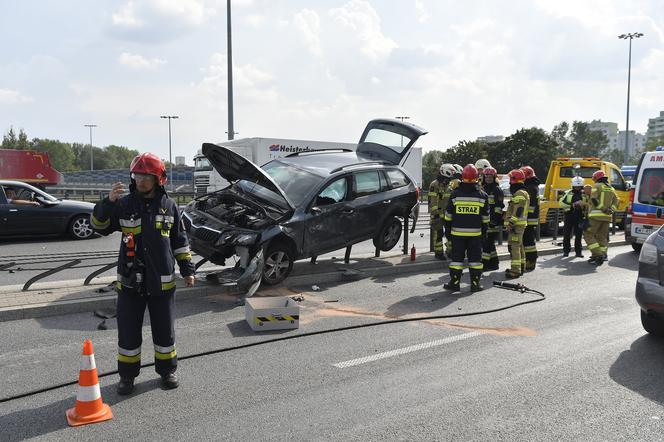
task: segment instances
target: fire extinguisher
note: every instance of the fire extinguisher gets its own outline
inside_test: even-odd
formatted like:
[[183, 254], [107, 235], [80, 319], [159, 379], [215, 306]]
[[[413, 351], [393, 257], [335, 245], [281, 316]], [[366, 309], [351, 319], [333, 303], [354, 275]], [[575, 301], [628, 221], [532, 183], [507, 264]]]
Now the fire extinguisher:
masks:
[[416, 259], [416, 249], [414, 244], [413, 244], [410, 251], [410, 259], [411, 261], [415, 261]]

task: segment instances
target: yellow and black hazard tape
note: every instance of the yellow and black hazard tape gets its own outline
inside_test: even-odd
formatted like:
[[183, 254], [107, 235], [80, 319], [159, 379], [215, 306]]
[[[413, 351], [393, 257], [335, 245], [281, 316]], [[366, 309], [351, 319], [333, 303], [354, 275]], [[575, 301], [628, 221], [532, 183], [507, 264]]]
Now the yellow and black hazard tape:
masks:
[[274, 322], [289, 321], [293, 323], [299, 319], [299, 315], [269, 315], [271, 316], [256, 317], [255, 320], [258, 325], [263, 325], [264, 322]]

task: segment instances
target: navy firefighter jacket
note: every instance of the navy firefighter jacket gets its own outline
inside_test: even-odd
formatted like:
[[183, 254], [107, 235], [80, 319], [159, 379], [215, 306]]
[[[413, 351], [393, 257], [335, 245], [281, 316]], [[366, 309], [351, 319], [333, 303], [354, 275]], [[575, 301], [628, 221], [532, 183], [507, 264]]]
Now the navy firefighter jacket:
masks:
[[[175, 289], [174, 265], [177, 260], [182, 277], [190, 276], [194, 274], [191, 252], [176, 203], [163, 192], [157, 191], [155, 198], [142, 198], [134, 191], [112, 203], [107, 197], [95, 205], [91, 221], [92, 227], [103, 236], [118, 231], [123, 232], [118, 261], [118, 289], [128, 291], [136, 291], [150, 295], [173, 293]], [[132, 238], [134, 243], [134, 250], [132, 254], [131, 243]]]

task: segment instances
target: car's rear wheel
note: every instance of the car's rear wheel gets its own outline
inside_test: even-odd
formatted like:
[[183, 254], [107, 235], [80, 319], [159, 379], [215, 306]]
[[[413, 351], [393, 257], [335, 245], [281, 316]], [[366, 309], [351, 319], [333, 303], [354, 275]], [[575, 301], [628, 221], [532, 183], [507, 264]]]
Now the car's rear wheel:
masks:
[[659, 316], [653, 314], [649, 314], [641, 310], [641, 322], [644, 329], [650, 334], [657, 337], [664, 337], [664, 320]]
[[636, 243], [632, 243], [631, 245], [634, 251], [636, 252], [640, 252], [642, 247], [642, 244]]
[[292, 270], [294, 259], [294, 253], [289, 245], [282, 242], [276, 242], [268, 247], [267, 252], [265, 256], [265, 260], [262, 279], [266, 285], [274, 285], [280, 283], [289, 275]]
[[82, 240], [90, 238], [94, 233], [90, 223], [90, 215], [79, 215], [74, 217], [70, 223], [69, 230], [70, 235], [76, 239]]
[[372, 239], [375, 247], [382, 251], [388, 251], [396, 246], [401, 236], [402, 230], [402, 223], [400, 219], [394, 216], [391, 216], [386, 219], [377, 236]]

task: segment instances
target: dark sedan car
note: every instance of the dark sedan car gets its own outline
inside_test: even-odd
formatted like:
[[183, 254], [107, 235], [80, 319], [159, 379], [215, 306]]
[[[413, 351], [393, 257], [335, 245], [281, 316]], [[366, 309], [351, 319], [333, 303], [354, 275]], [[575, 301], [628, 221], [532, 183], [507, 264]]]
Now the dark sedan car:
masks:
[[227, 188], [196, 199], [185, 208], [183, 219], [194, 251], [212, 262], [223, 265], [228, 257], [240, 256], [234, 274], [241, 289], [250, 285], [256, 288], [262, 274], [262, 280], [269, 285], [279, 283], [288, 276], [295, 260], [321, 255], [369, 239], [381, 250], [390, 250], [397, 244], [402, 232], [402, 218], [409, 217], [416, 221], [419, 210], [419, 191], [413, 179], [399, 166], [419, 137], [427, 132], [414, 125], [391, 120], [373, 120], [366, 127], [356, 151], [336, 150], [299, 153], [271, 161], [261, 168], [225, 147], [207, 143], [203, 145], [203, 153], [219, 173], [232, 184]]
[[84, 202], [65, 200], [60, 200], [37, 188], [23, 182], [0, 180], [0, 237], [11, 237], [50, 234], [68, 234], [77, 239], [86, 239], [91, 237], [94, 233], [90, 225], [90, 218], [94, 204]]
[[639, 265], [636, 289], [636, 299], [641, 309], [641, 321], [644, 329], [652, 335], [664, 337], [664, 226], [648, 237], [642, 246], [639, 257]]

